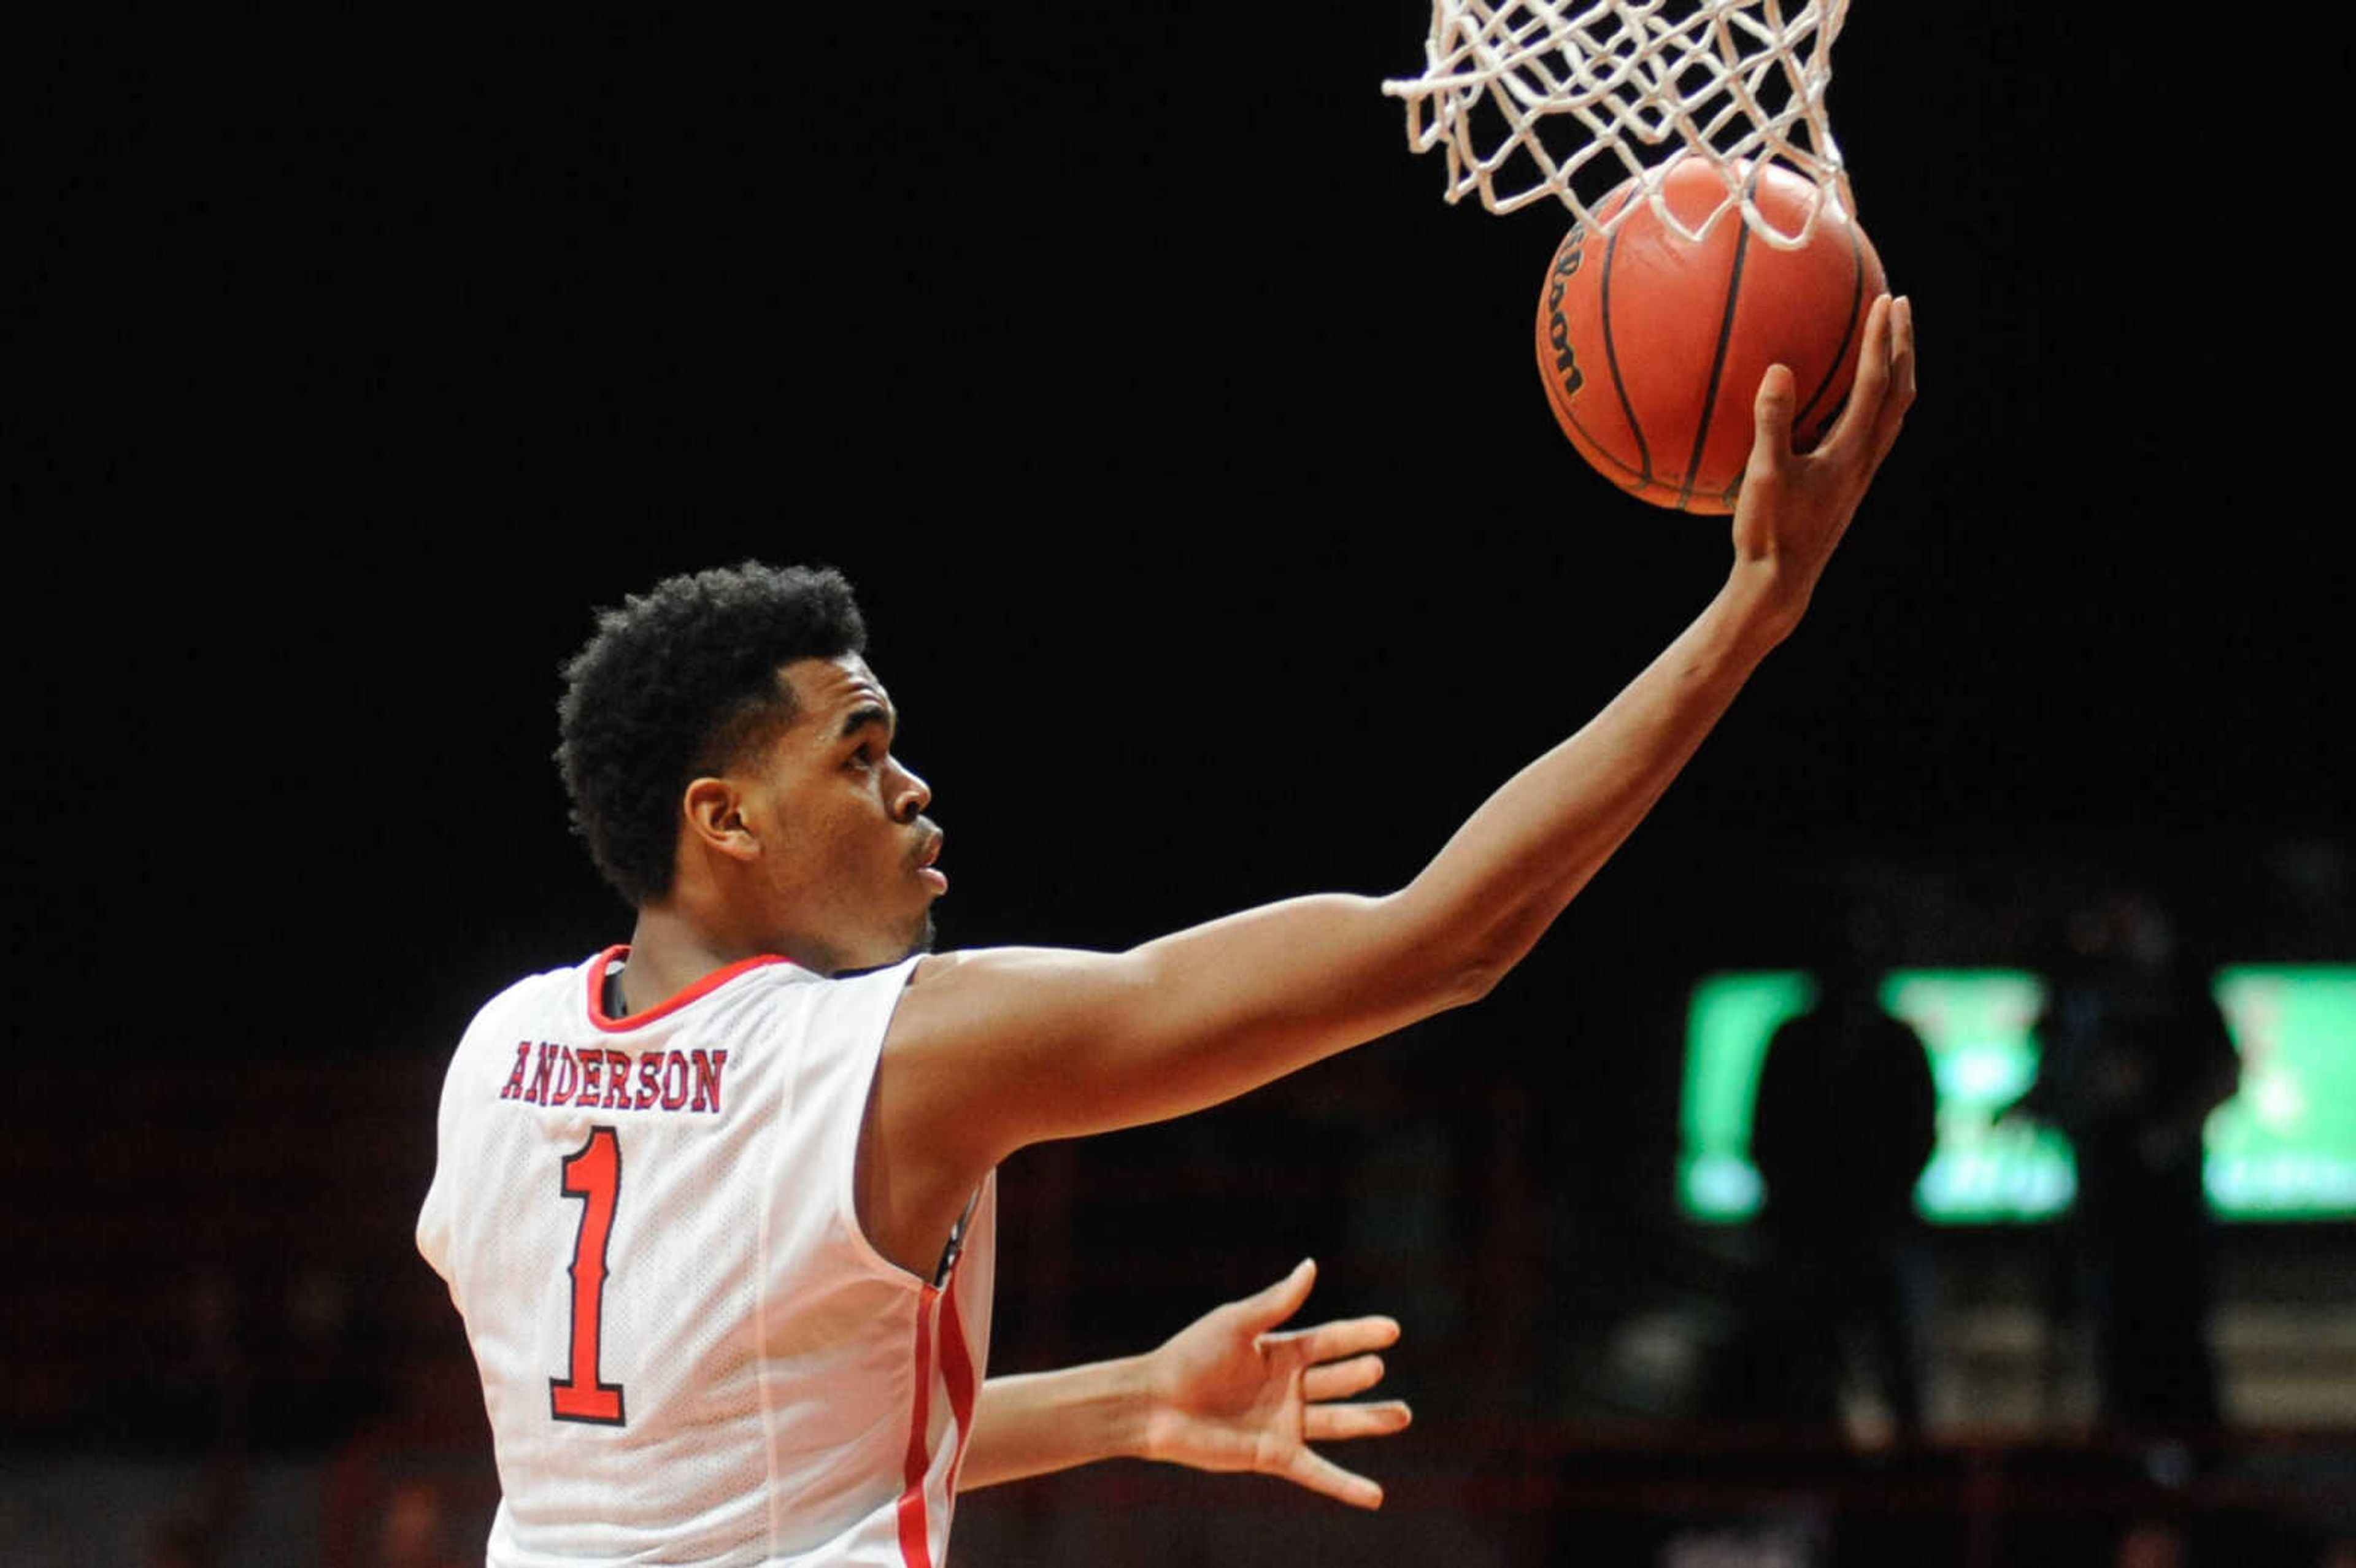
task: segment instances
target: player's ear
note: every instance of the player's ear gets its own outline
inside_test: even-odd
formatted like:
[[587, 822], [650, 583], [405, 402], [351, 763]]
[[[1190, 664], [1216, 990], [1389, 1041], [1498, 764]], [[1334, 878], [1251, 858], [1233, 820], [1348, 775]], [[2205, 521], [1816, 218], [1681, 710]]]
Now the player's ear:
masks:
[[736, 860], [748, 861], [757, 857], [760, 848], [758, 838], [750, 825], [739, 785], [728, 779], [706, 776], [691, 781], [682, 796], [684, 831], [691, 840], [710, 850]]

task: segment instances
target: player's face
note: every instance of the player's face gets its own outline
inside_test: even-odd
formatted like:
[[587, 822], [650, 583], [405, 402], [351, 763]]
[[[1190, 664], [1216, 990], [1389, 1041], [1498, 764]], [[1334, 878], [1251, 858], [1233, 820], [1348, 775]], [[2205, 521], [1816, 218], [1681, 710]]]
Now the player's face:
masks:
[[787, 955], [829, 974], [891, 963], [930, 945], [930, 904], [947, 890], [947, 878], [933, 866], [943, 835], [923, 813], [931, 797], [929, 786], [892, 754], [897, 715], [880, 682], [860, 657], [796, 661], [782, 672], [797, 699], [798, 717], [761, 756], [745, 805], [762, 832], [762, 889]]

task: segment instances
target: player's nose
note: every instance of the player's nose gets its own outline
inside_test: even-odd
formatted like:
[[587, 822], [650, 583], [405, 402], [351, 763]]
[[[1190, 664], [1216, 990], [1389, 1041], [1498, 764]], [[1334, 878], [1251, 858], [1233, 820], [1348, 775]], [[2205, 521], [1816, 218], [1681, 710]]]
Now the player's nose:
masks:
[[891, 799], [894, 817], [898, 821], [911, 822], [928, 805], [932, 798], [931, 788], [925, 779], [894, 759], [894, 765], [897, 776]]

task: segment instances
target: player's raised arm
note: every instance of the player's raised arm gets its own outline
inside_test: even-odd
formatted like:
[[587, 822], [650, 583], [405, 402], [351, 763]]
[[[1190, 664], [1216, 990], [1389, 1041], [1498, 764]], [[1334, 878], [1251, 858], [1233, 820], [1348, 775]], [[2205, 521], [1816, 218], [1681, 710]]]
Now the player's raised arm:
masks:
[[1755, 447], [1732, 529], [1735, 560], [1726, 582], [1700, 615], [1589, 723], [1497, 789], [1408, 885], [1384, 897], [1314, 896], [1255, 909], [1112, 955], [1029, 949], [982, 950], [926, 960], [900, 1006], [889, 1037], [871, 1131], [886, 1163], [961, 1167], [977, 1173], [1023, 1144], [1162, 1119], [1226, 1100], [1316, 1060], [1479, 997], [1516, 963], [1660, 797], [1767, 652], [1792, 630], [1898, 430], [1915, 390], [1911, 307], [1883, 298], [1870, 313], [1857, 387], [1838, 424], [1812, 453], [1791, 450], [1792, 377], [1778, 367], [1760, 387]]

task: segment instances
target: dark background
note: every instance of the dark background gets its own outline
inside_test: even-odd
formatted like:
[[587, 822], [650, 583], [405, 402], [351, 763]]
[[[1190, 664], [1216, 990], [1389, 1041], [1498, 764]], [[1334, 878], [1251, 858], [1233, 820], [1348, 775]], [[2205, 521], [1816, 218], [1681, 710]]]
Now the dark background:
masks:
[[[1451, 208], [1379, 82], [1420, 68], [1421, 6], [956, 5], [806, 11], [744, 31], [689, 22], [313, 20], [70, 48], [36, 97], [34, 286], [18, 312], [40, 409], [20, 430], [15, 929], [16, 1052], [92, 1083], [76, 1139], [151, 1147], [194, 1083], [247, 1150], [305, 1136], [299, 1111], [260, 1133], [236, 1118], [259, 1061], [380, 1083], [381, 1181], [337, 1189], [395, 1254], [428, 1165], [433, 1066], [477, 1004], [508, 980], [626, 936], [628, 918], [568, 837], [550, 754], [557, 667], [605, 605], [670, 571], [755, 557], [841, 565], [867, 601], [873, 652], [948, 836], [943, 943], [1120, 945], [1273, 896], [1401, 883], [1498, 781], [1588, 717], [1707, 601], [1725, 570], [1725, 527], [1618, 496], [1556, 432], [1530, 361], [1533, 308], [1563, 215]], [[1630, 1311], [1679, 1268], [1667, 1211], [1679, 988], [1708, 967], [1802, 959], [1861, 889], [1900, 908], [1907, 957], [2018, 963], [2086, 890], [2120, 875], [2154, 880], [2225, 958], [2351, 958], [2340, 315], [2303, 211], [2264, 169], [2300, 126], [2186, 107], [2182, 59], [2164, 38], [2113, 37], [2088, 9], [1861, 5], [1840, 39], [1831, 105], [1866, 227], [1919, 318], [1922, 399], [1809, 616], [1622, 855], [1491, 1002], [1181, 1132], [1141, 1133], [1059, 1170], [1084, 1193], [1108, 1170], [1253, 1172], [1277, 1140], [1308, 1195], [1191, 1212], [1186, 1310], [1363, 1238], [1368, 1158], [1415, 1134], [1418, 1096], [1471, 1094], [1477, 1137], [1437, 1115], [1450, 1171], [1480, 1171], [1502, 1083], [1545, 1206], [1498, 1276], [1562, 1337]], [[1044, 1328], [1010, 1295], [1002, 1347], [1016, 1359], [1134, 1348], [1177, 1321], [1066, 1285]], [[1578, 1384], [1561, 1359], [1495, 1375], [1541, 1415]], [[1373, 1309], [1394, 1275], [1343, 1264], [1333, 1308]], [[93, 1431], [65, 1395], [26, 1418], [37, 1443]], [[398, 1254], [371, 1289], [417, 1294], [422, 1264]], [[1071, 1280], [1087, 1276], [1089, 1235], [1072, 1221]], [[60, 1271], [105, 1250], [53, 1242]]]
[[[1588, 472], [1552, 425], [1530, 357], [1537, 286], [1563, 220], [1444, 206], [1438, 155], [1411, 156], [1383, 80], [1419, 68], [1423, 13], [1281, 7], [1240, 36], [1194, 7], [922, 7], [742, 33], [659, 26], [211, 33], [80, 60], [42, 104], [57, 153], [34, 325], [60, 348], [16, 478], [33, 502], [19, 561], [34, 713], [20, 785], [50, 830], [25, 836], [68, 972], [109, 973], [111, 945], [203, 949], [220, 981], [371, 995], [332, 1031], [378, 1044], [433, 1034], [518, 965], [566, 957], [622, 928], [565, 838], [549, 752], [556, 668], [603, 605], [670, 571], [755, 556], [841, 564], [869, 602], [875, 655], [952, 836], [948, 938], [1118, 943], [1283, 891], [1395, 884], [1509, 771], [1588, 716], [1705, 602], [1724, 570], [1724, 525], [1630, 503]], [[1804, 629], [1767, 667], [1598, 895], [1630, 891], [1682, 850], [1944, 853], [2113, 844], [2153, 865], [2345, 834], [2345, 513], [2334, 479], [2336, 320], [2250, 147], [2152, 101], [2158, 44], [2104, 38], [2070, 8], [2024, 18], [1861, 5], [1840, 39], [1831, 105], [1867, 226], [1921, 324], [1923, 397]]]

